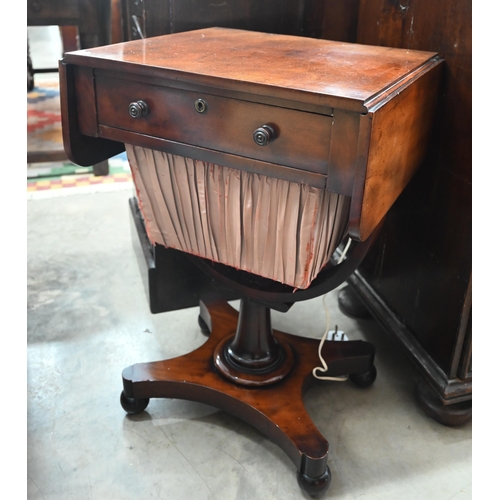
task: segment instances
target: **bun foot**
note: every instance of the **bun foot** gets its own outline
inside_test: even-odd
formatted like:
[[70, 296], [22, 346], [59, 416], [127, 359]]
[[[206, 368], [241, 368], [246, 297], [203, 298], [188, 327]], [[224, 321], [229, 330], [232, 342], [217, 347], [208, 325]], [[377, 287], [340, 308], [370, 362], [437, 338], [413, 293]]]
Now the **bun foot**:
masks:
[[435, 420], [439, 423], [446, 426], [458, 426], [468, 423], [472, 418], [472, 400], [451, 404], [445, 404], [428, 384], [421, 380], [417, 385], [416, 390], [416, 397], [419, 405], [427, 415]]
[[303, 491], [313, 498], [318, 498], [322, 496], [326, 491], [329, 487], [331, 482], [331, 473], [328, 465], [325, 472], [322, 476], [312, 478], [303, 473], [297, 472], [297, 480], [300, 487]]
[[149, 403], [149, 399], [138, 399], [130, 398], [122, 391], [120, 398], [120, 402], [123, 409], [129, 414], [136, 414], [140, 413], [145, 410]]
[[367, 372], [354, 374], [350, 374], [349, 377], [352, 383], [361, 388], [366, 388], [372, 385], [376, 379], [377, 375], [377, 371], [375, 366], [373, 365]]
[[198, 317], [198, 324], [202, 334], [208, 337], [210, 334], [210, 328], [200, 314]]
[[365, 306], [349, 285], [340, 290], [338, 296], [338, 303], [340, 311], [347, 316], [353, 318], [357, 319], [366, 318], [370, 317], [370, 312]]

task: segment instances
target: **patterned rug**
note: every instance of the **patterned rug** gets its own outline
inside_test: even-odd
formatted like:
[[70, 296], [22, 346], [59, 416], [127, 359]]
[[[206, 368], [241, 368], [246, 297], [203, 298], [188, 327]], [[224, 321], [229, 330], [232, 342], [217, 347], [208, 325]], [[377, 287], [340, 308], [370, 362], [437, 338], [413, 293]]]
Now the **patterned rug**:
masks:
[[59, 84], [56, 78], [39, 81], [37, 85], [32, 91], [27, 93], [27, 148], [28, 152], [35, 152], [39, 151], [46, 152], [63, 151], [63, 145], [61, 123], [59, 92]]
[[[80, 193], [90, 193], [133, 188], [131, 173], [126, 155], [123, 153], [109, 160], [109, 174], [105, 176], [95, 176], [91, 167], [80, 167], [67, 160], [27, 164], [27, 184], [28, 198], [48, 197]], [[37, 76], [35, 83], [35, 88], [27, 94], [27, 153], [44, 152], [64, 156], [60, 110], [59, 84], [57, 75]]]

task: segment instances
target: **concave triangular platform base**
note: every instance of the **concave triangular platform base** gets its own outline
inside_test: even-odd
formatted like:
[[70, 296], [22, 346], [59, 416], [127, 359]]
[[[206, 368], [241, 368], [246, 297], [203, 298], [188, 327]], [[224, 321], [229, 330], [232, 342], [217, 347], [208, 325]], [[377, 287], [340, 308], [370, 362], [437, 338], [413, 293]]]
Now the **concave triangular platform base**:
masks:
[[[319, 340], [299, 337], [273, 330], [274, 337], [283, 346], [287, 346], [284, 364], [291, 364], [280, 381], [258, 387], [249, 387], [228, 379], [215, 366], [214, 353], [225, 340], [235, 335], [238, 325], [238, 312], [225, 302], [204, 302], [200, 304], [200, 316], [211, 332], [207, 340], [201, 347], [190, 353], [170, 360], [136, 364], [125, 369], [122, 374], [124, 389], [121, 400], [123, 408], [130, 413], [137, 413], [145, 409], [150, 398], [175, 398], [201, 402], [218, 408], [238, 417], [257, 428], [280, 447], [289, 457], [297, 468], [299, 485], [310, 495], [319, 495], [327, 489], [330, 481], [330, 472], [327, 465], [329, 444], [313, 423], [304, 406], [302, 397], [308, 382], [313, 381], [312, 370], [321, 365], [318, 355]], [[373, 365], [374, 347], [365, 341], [326, 341], [321, 353], [328, 366], [328, 376], [351, 375], [351, 380], [359, 385], [369, 386], [374, 380], [376, 373]]]

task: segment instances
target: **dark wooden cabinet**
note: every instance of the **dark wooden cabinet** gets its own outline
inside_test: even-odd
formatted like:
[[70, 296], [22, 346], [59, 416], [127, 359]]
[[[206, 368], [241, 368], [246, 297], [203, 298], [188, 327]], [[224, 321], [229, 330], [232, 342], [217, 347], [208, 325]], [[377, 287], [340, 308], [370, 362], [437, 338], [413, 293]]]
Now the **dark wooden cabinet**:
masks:
[[315, 26], [315, 36], [384, 46], [437, 51], [445, 61], [438, 114], [429, 151], [421, 168], [389, 212], [378, 240], [358, 270], [348, 281], [352, 290], [384, 327], [404, 348], [419, 370], [425, 385], [419, 385], [418, 394], [424, 409], [441, 422], [451, 424], [460, 423], [470, 418], [472, 393], [472, 172], [472, 2], [468, 0], [448, 0], [437, 2], [430, 0], [395, 2], [388, 0], [343, 0], [336, 2], [336, 11], [344, 10], [348, 25], [352, 26], [352, 16], [357, 15], [356, 28], [349, 31], [339, 29], [339, 18], [333, 16], [332, 2], [315, 2], [315, 15], [322, 23]]
[[111, 23], [110, 19], [111, 11], [111, 0], [27, 0], [27, 26], [48, 26], [52, 25], [61, 26], [77, 26], [79, 39], [81, 48], [86, 48], [104, 45], [110, 43], [111, 39], [110, 33], [111, 29]]
[[301, 34], [303, 29], [304, 11], [304, 2], [300, 0], [276, 0], [271, 2], [264, 0], [230, 0], [222, 2], [208, 2], [204, 0], [122, 0], [122, 12], [124, 39], [131, 40], [215, 26], [285, 34]]

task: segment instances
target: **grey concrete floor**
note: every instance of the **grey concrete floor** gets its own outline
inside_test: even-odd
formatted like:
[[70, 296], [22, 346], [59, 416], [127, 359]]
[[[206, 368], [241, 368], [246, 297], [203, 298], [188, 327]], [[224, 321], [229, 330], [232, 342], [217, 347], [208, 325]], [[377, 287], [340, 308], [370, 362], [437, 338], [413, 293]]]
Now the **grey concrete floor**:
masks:
[[[27, 474], [28, 500], [139, 500], [153, 498], [176, 500], [306, 499], [297, 486], [294, 466], [283, 452], [255, 429], [232, 416], [204, 404], [177, 400], [152, 400], [144, 413], [129, 417], [120, 406], [121, 370], [134, 363], [170, 358], [193, 350], [206, 340], [197, 327], [197, 308], [155, 315], [150, 314], [133, 247], [128, 205], [132, 190], [28, 200], [27, 207]], [[324, 498], [342, 500], [467, 500], [472, 498], [472, 423], [460, 428], [446, 428], [426, 416], [418, 406], [413, 395], [417, 373], [402, 351], [390, 341], [373, 320], [353, 320], [339, 313], [336, 290], [325, 299], [333, 325], [337, 324], [352, 339], [366, 339], [376, 344], [378, 377], [372, 388], [362, 390], [347, 382], [318, 382], [304, 397], [309, 414], [330, 444], [329, 464], [333, 483]], [[320, 298], [295, 304], [287, 314], [273, 313], [273, 327], [290, 333], [320, 338], [325, 329], [325, 312]], [[60, 57], [58, 33], [54, 28], [30, 29], [30, 45], [37, 67], [48, 67]]]
[[[190, 351], [205, 342], [197, 324], [198, 308], [151, 315], [132, 245], [128, 203], [132, 190], [28, 200], [28, 443], [28, 499], [122, 500], [154, 498], [186, 500], [219, 499], [305, 499], [295, 480], [295, 468], [285, 454], [258, 431], [234, 417], [203, 404], [185, 401], [153, 399], [143, 414], [127, 416], [119, 404], [122, 369], [134, 363], [170, 358]], [[424, 415], [413, 397], [416, 372], [403, 353], [386, 336], [373, 320], [353, 320], [339, 313], [336, 290], [326, 297], [332, 325], [336, 324], [352, 339], [368, 339], [376, 345], [378, 377], [372, 388], [362, 390], [347, 382], [319, 382], [304, 397], [310, 416], [331, 445], [329, 462], [333, 482], [325, 498], [348, 500], [358, 498], [374, 500], [465, 500], [471, 498], [471, 424], [458, 428], [446, 428]], [[273, 326], [281, 331], [320, 338], [325, 329], [325, 312], [320, 298], [295, 304], [287, 314], [273, 313]]]

